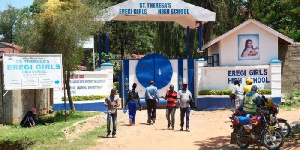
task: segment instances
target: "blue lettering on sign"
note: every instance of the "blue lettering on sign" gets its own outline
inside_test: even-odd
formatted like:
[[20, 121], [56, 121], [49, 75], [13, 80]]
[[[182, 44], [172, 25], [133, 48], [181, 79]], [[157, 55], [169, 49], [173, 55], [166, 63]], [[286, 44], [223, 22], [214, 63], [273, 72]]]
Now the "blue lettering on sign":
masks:
[[134, 11], [134, 14], [147, 14], [147, 9], [134, 9], [133, 13]]
[[125, 14], [123, 15], [132, 14], [132, 9], [119, 9], [119, 14]]
[[252, 69], [254, 70], [249, 70], [249, 75], [267, 75], [267, 69], [261, 70], [263, 69]]
[[[230, 84], [234, 82], [234, 80], [239, 80], [241, 84], [242, 81], [241, 78], [233, 78], [236, 76], [247, 76], [247, 71], [245, 70], [228, 70], [227, 73], [228, 77], [232, 77], [230, 78], [228, 78], [228, 84]], [[251, 76], [263, 76], [268, 75], [268, 70], [266, 69], [252, 69], [248, 71], [248, 74]], [[251, 78], [253, 81], [253, 83], [270, 83], [270, 80], [269, 82], [268, 77], [251, 77]]]
[[264, 75], [267, 75], [267, 69], [264, 69]]
[[[32, 59], [28, 60], [25, 59], [24, 62], [27, 63], [48, 63], [51, 61], [47, 60], [42, 60], [34, 59], [30, 60]], [[21, 62], [20, 60], [19, 64]]]
[[147, 3], [147, 8], [171, 8], [171, 3]]
[[171, 14], [189, 14], [189, 9], [171, 9]]
[[38, 64], [37, 66], [36, 64], [36, 69], [50, 69], [48, 70], [60, 69], [60, 65], [56, 64], [58, 65], [46, 64]]
[[228, 76], [246, 76], [246, 70], [228, 70]]
[[252, 78], [254, 84], [255, 83], [270, 83], [270, 82], [267, 77], [254, 77], [256, 78]]
[[32, 65], [7, 65], [7, 70], [28, 70], [33, 68]]
[[139, 3], [140, 8], [146, 8], [145, 5], [145, 3]]
[[158, 14], [170, 14], [170, 10], [168, 9], [158, 9]]

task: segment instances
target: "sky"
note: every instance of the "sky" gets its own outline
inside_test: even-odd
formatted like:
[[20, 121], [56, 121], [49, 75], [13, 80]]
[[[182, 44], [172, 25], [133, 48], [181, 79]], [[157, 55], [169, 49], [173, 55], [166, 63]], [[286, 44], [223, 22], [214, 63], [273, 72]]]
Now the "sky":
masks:
[[14, 7], [19, 9], [24, 7], [32, 5], [33, 1], [34, 0], [0, 0], [0, 11], [2, 11], [6, 9], [7, 9], [7, 5], [10, 4]]

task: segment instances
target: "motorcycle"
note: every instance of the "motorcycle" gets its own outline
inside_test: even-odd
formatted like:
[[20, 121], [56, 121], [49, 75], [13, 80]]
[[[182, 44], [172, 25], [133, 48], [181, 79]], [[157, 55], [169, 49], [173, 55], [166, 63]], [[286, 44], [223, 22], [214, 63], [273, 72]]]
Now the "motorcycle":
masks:
[[271, 118], [269, 119], [270, 121], [270, 125], [279, 127], [281, 130], [284, 136], [287, 137], [290, 135], [291, 131], [291, 127], [287, 121], [288, 120], [286, 120], [282, 118], [278, 118], [275, 116], [279, 113], [279, 109], [278, 105], [274, 105], [270, 108], [269, 109], [269, 114], [268, 118]]
[[268, 149], [271, 150], [276, 150], [280, 148], [283, 144], [284, 142], [284, 136], [282, 133], [280, 128], [275, 126], [270, 125], [268, 120], [267, 120], [266, 116], [269, 112], [266, 107], [257, 107], [257, 109], [258, 115], [256, 115], [250, 118], [234, 113], [232, 117], [230, 117], [232, 124], [232, 126], [231, 126], [234, 130], [232, 134], [236, 140], [236, 144], [241, 148], [244, 149], [248, 148], [250, 144], [255, 144], [260, 146], [262, 145]]

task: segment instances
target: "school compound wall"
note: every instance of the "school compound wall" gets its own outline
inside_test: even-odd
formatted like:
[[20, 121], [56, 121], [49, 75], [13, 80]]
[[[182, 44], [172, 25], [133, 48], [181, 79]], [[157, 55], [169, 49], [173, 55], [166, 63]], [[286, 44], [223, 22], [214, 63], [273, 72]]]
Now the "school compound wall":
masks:
[[[248, 77], [253, 79], [253, 84], [258, 86], [259, 89], [271, 89], [271, 95], [267, 95], [267, 97], [272, 97], [275, 102], [279, 103], [281, 99], [281, 61], [277, 60], [273, 60], [267, 65], [245, 66], [237, 66], [215, 67], [206, 67], [206, 61], [196, 61], [196, 81], [197, 91], [204, 90], [231, 90], [233, 87], [233, 81], [238, 79], [241, 83], [241, 87], [245, 86], [245, 81]], [[201, 95], [197, 96], [197, 101], [196, 105], [198, 110], [209, 110], [230, 108], [233, 106], [228, 99], [228, 95], [221, 96], [209, 95], [199, 96]]]
[[282, 71], [282, 93], [287, 94], [285, 93], [290, 93], [295, 91], [299, 91], [300, 87], [300, 44], [298, 43], [299, 44], [289, 45], [287, 53], [283, 56], [285, 56], [285, 60], [283, 64]]

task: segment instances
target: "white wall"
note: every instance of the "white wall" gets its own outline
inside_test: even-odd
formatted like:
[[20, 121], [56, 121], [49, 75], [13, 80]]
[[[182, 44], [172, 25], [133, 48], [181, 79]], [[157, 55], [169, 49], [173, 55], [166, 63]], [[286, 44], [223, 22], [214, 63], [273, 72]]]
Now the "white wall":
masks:
[[[220, 66], [235, 66], [239, 65], [243, 66], [250, 65], [269, 65], [270, 61], [274, 59], [278, 59], [278, 37], [263, 29], [252, 23], [251, 23], [231, 34], [217, 43], [221, 44], [220, 45]], [[241, 34], [259, 34], [259, 47], [260, 59], [258, 60], [240, 60], [239, 62], [238, 55], [238, 35]], [[217, 46], [211, 48], [216, 49], [219, 47]]]
[[[202, 70], [198, 71], [198, 75], [202, 78], [198, 80], [200, 81], [197, 86], [198, 91], [201, 90], [221, 90], [232, 89], [233, 85], [232, 83], [228, 83], [228, 80], [232, 80], [232, 81], [236, 80], [233, 78], [241, 78], [242, 82], [241, 83], [242, 88], [245, 84], [245, 80], [249, 77], [254, 79], [252, 80], [257, 80], [257, 82], [262, 82], [262, 80], [265, 80], [266, 82], [262, 83], [252, 83], [256, 85], [257, 85], [259, 89], [271, 89], [271, 73], [270, 66], [268, 65], [261, 65], [259, 66], [247, 66], [225, 67], [199, 67], [197, 68]], [[241, 71], [240, 70], [244, 73], [240, 74], [237, 74], [237, 71]], [[257, 75], [254, 74], [255, 70], [257, 70]], [[235, 75], [232, 75], [234, 71]], [[266, 83], [268, 81], [270, 82]], [[264, 75], [259, 75], [262, 74]]]

